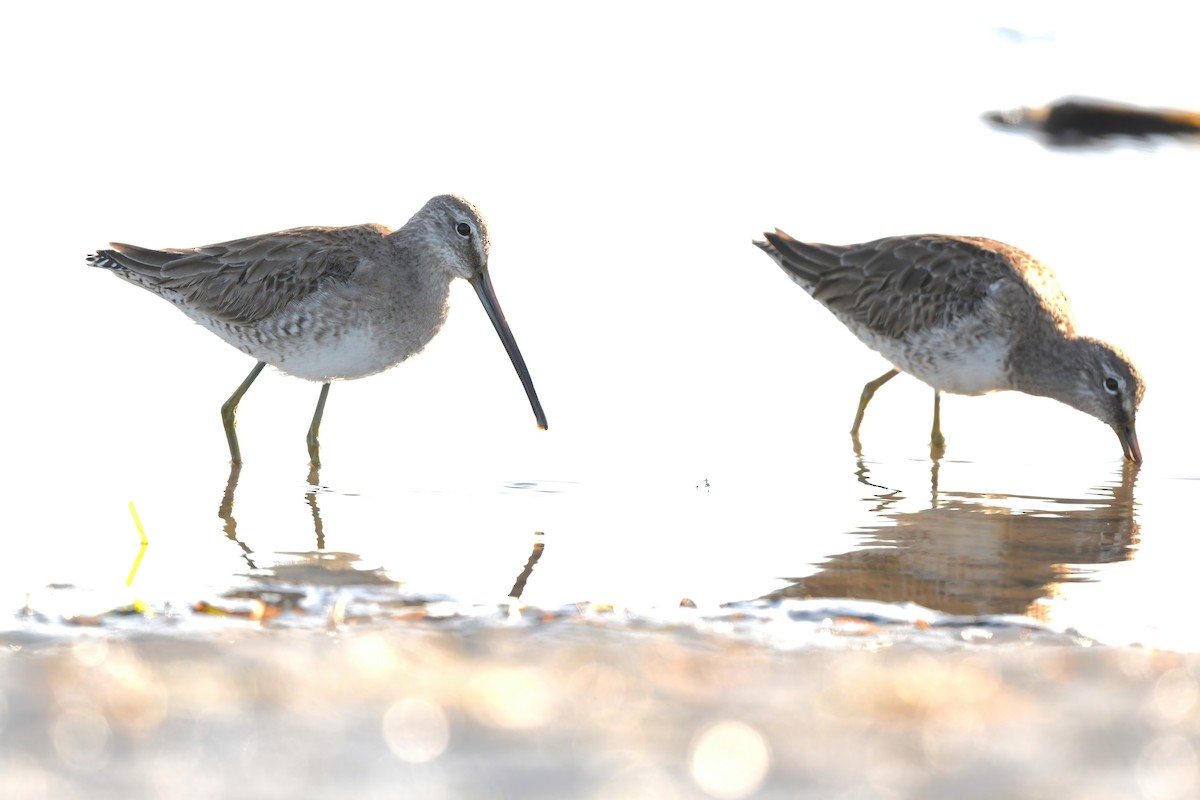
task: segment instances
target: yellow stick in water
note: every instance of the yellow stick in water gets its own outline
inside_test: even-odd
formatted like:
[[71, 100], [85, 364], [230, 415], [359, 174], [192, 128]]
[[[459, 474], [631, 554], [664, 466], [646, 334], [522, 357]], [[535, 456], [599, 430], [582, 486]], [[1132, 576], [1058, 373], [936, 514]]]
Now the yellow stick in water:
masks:
[[129, 509], [139, 533], [141, 545], [126, 581], [127, 587], [131, 586], [146, 550], [148, 544], [148, 540], [133, 501], [129, 501]]

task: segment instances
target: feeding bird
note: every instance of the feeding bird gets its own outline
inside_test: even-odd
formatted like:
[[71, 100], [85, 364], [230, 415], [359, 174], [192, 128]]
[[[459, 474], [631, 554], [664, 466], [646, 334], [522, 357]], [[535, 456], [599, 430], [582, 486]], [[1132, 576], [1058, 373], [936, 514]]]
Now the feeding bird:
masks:
[[856, 442], [867, 404], [878, 388], [903, 370], [929, 385], [935, 390], [932, 444], [939, 449], [945, 444], [940, 425], [940, 392], [974, 395], [1009, 389], [1052, 398], [1101, 420], [1116, 432], [1127, 460], [1143, 462], [1135, 428], [1135, 417], [1144, 392], [1144, 382], [1130, 359], [1114, 345], [1078, 334], [1068, 301], [1051, 269], [1030, 255], [1007, 244], [985, 238], [938, 235], [896, 236], [848, 246], [801, 242], [778, 230], [753, 243], [766, 252], [790, 278], [828, 309], [862, 341], [892, 363], [894, 368], [864, 386], [851, 432]]
[[470, 281], [503, 344], [525, 390], [540, 429], [547, 429], [546, 419], [527, 368], [497, 300], [488, 272], [490, 241], [487, 224], [475, 206], [459, 196], [443, 195], [431, 198], [403, 227], [393, 230], [375, 223], [345, 227], [302, 227], [194, 248], [158, 250], [116, 242], [88, 257], [88, 262], [166, 299], [198, 323], [258, 362], [222, 407], [222, 417], [233, 464], [242, 463], [235, 430], [236, 409], [242, 397], [267, 363], [287, 374], [323, 384], [306, 441], [312, 466], [320, 466], [318, 432], [331, 381], [366, 377], [390, 368], [422, 350], [441, 329], [447, 317], [450, 283], [455, 277]]

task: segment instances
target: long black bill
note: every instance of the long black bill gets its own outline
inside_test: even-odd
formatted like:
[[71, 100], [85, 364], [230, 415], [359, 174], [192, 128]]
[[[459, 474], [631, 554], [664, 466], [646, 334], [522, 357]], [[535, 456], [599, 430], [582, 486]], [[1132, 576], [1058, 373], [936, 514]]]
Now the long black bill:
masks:
[[1125, 458], [1138, 464], [1143, 462], [1142, 455], [1136, 434], [1134, 420], [1131, 419], [1127, 424], [1113, 426], [1121, 442]]
[[506, 321], [498, 302], [486, 268], [476, 274], [470, 281], [475, 290], [504, 346], [527, 394], [539, 428], [543, 430], [547, 430], [547, 422], [527, 367]]

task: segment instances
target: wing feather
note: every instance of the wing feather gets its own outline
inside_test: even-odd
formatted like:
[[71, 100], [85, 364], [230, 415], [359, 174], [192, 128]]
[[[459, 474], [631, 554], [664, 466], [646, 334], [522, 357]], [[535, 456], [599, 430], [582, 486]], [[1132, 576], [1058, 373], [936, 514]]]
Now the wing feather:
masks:
[[348, 228], [300, 228], [194, 248], [157, 250], [114, 242], [111, 250], [100, 250], [92, 260], [94, 264], [130, 273], [144, 287], [159, 292], [166, 290], [178, 293], [188, 306], [232, 324], [251, 324], [277, 313], [291, 303], [300, 301], [330, 282], [346, 281], [360, 264], [363, 237], [383, 237], [388, 231], [380, 226], [365, 225]]
[[892, 237], [856, 245], [840, 246], [799, 242], [781, 231], [765, 234], [767, 241], [758, 243], [777, 263], [818, 300], [840, 316], [855, 321], [880, 335], [898, 338], [926, 327], [946, 325], [978, 308], [997, 281], [1008, 281], [1029, 288], [1022, 276], [1032, 258], [1014, 248], [986, 239], [932, 235]]

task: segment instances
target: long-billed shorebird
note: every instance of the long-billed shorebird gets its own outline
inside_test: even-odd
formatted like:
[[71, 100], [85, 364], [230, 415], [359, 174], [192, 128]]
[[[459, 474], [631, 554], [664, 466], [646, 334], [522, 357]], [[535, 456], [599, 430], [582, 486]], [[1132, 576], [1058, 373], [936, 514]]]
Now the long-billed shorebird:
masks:
[[345, 227], [303, 227], [195, 248], [157, 250], [117, 243], [88, 257], [88, 262], [164, 298], [230, 344], [257, 359], [257, 364], [221, 409], [232, 461], [242, 463], [235, 431], [235, 415], [239, 401], [267, 363], [288, 374], [323, 384], [307, 438], [312, 466], [319, 466], [318, 431], [331, 381], [365, 377], [393, 367], [424, 348], [441, 329], [447, 317], [450, 282], [457, 277], [471, 282], [516, 369], [541, 430], [548, 426], [526, 365], [496, 299], [488, 273], [490, 242], [487, 224], [475, 206], [458, 196], [444, 195], [431, 198], [404, 226], [394, 231], [377, 223]]
[[903, 370], [935, 389], [932, 444], [939, 449], [945, 444], [940, 428], [940, 392], [975, 395], [1002, 390], [1013, 390], [1053, 398], [1099, 419], [1117, 432], [1126, 458], [1140, 464], [1142, 457], [1135, 430], [1135, 416], [1144, 392], [1143, 380], [1129, 358], [1115, 346], [1077, 333], [1067, 298], [1050, 268], [1017, 248], [985, 238], [936, 235], [899, 236], [844, 246], [801, 242], [778, 230], [753, 243], [768, 253], [796, 283], [826, 307], [861, 340], [879, 353], [895, 367], [864, 386], [851, 432], [856, 442], [866, 406], [877, 389]]

